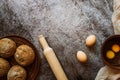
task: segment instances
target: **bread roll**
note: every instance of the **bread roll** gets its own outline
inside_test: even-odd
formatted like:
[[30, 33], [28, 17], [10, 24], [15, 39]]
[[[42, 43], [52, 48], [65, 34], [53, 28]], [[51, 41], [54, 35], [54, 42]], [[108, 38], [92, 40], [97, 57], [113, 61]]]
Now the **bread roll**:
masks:
[[27, 66], [31, 64], [34, 60], [35, 56], [35, 54], [32, 48], [27, 45], [20, 45], [16, 50], [16, 51], [14, 55], [15, 59], [19, 64], [23, 66]]
[[2, 38], [4, 39], [0, 39], [0, 56], [4, 58], [7, 58], [13, 55], [15, 51], [16, 47], [16, 43], [12, 40], [7, 38]]
[[10, 68], [9, 62], [6, 60], [2, 58], [0, 58], [0, 77], [7, 75], [8, 72]]
[[18, 65], [15, 65], [11, 67], [7, 75], [7, 80], [26, 80], [27, 73], [25, 69], [22, 67]]

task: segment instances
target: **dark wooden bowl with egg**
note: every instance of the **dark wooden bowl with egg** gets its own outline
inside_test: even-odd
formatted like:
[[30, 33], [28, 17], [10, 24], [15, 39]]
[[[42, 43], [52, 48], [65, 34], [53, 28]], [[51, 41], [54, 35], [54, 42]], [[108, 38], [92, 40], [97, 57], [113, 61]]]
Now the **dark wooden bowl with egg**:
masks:
[[[0, 39], [7, 38], [11, 39], [12, 40], [16, 43], [16, 47], [20, 46], [21, 45], [27, 45], [31, 47], [35, 54], [35, 57], [33, 61], [30, 65], [24, 66], [21, 65], [17, 63], [14, 57], [14, 55], [8, 58], [5, 58], [10, 64], [11, 67], [15, 65], [20, 65], [21, 66], [26, 70], [27, 74], [26, 80], [36, 80], [36, 78], [39, 72], [40, 66], [40, 56], [34, 45], [28, 40], [22, 37], [14, 35], [10, 36], [6, 36], [1, 38]], [[7, 80], [7, 75], [4, 75], [6, 76], [0, 77], [0, 80]]]
[[115, 35], [108, 37], [104, 42], [102, 45], [101, 50], [101, 55], [103, 60], [105, 64], [112, 68], [116, 69], [120, 69], [120, 35]]

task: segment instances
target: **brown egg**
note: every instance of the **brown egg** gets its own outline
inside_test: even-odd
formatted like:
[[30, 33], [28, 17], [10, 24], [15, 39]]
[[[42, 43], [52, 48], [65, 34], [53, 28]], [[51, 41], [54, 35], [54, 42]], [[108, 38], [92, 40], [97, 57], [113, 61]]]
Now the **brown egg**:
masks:
[[8, 61], [2, 58], [0, 58], [0, 77], [2, 77], [6, 75], [7, 75], [8, 72], [10, 68], [10, 65]]
[[89, 35], [86, 39], [86, 45], [89, 47], [93, 46], [96, 42], [96, 36], [94, 35]]
[[35, 54], [32, 48], [27, 45], [20, 45], [16, 50], [16, 51], [14, 55], [15, 59], [19, 64], [23, 66], [27, 66], [31, 64], [34, 60], [35, 56]]
[[6, 58], [11, 57], [15, 52], [16, 48], [16, 44], [13, 40], [6, 38], [2, 38], [4, 39], [0, 39], [0, 56], [4, 58]]
[[85, 63], [87, 60], [87, 55], [82, 51], [78, 51], [77, 54], [77, 58], [79, 62]]
[[27, 73], [25, 69], [22, 67], [18, 65], [15, 65], [11, 67], [7, 75], [7, 80], [26, 80]]

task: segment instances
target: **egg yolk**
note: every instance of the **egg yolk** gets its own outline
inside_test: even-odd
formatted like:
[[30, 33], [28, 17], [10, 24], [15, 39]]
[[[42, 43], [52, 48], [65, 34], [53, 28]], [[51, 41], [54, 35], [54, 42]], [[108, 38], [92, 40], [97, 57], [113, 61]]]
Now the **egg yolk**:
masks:
[[108, 52], [107, 50], [106, 57], [109, 59], [113, 59], [115, 57], [115, 53], [114, 52], [109, 50]]
[[120, 49], [119, 45], [115, 44], [112, 46], [112, 50], [117, 53], [118, 51], [119, 53]]

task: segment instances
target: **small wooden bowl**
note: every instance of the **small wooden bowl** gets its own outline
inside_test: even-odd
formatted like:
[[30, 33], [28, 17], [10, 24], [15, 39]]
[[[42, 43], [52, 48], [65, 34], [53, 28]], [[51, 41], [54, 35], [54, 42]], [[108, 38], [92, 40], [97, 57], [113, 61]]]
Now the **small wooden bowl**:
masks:
[[101, 55], [104, 63], [110, 67], [112, 68], [119, 69], [120, 69], [120, 51], [117, 53], [115, 53], [115, 58], [111, 59], [108, 59], [106, 56], [106, 52], [109, 50], [113, 50], [111, 49], [113, 44], [118, 44], [120, 47], [120, 35], [114, 35], [112, 36], [111, 36], [106, 39], [102, 45], [101, 50]]
[[[40, 66], [40, 56], [37, 50], [33, 44], [31, 42], [24, 38], [19, 36], [14, 35], [12, 36], [7, 36], [0, 38], [0, 39], [4, 38], [8, 38], [13, 40], [13, 42], [14, 40], [18, 48], [19, 45], [25, 44], [29, 46], [34, 50], [35, 54], [35, 58], [34, 62], [30, 65], [26, 67], [23, 67], [26, 69], [27, 73], [27, 79], [25, 80], [36, 80], [36, 78], [39, 72]], [[11, 66], [16, 65], [20, 65], [15, 61], [14, 56], [11, 57], [6, 59], [10, 64]], [[0, 80], [7, 80], [7, 76], [3, 76], [5, 77], [0, 77]]]

